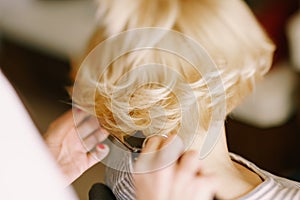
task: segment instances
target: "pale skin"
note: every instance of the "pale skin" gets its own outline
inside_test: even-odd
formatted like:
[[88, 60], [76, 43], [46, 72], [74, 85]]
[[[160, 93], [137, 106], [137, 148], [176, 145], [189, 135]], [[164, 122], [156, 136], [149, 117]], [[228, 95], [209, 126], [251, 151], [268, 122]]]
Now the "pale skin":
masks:
[[[185, 194], [183, 198], [187, 199], [189, 192], [193, 191], [192, 193], [197, 194], [197, 191], [200, 191], [198, 199], [212, 198], [212, 196], [200, 197], [201, 195], [205, 195], [203, 191], [201, 191], [203, 184], [207, 186], [206, 191], [211, 191], [207, 194], [214, 194], [217, 199], [237, 199], [245, 195], [250, 192], [262, 182], [262, 180], [258, 175], [242, 165], [231, 160], [229, 154], [227, 146], [224, 126], [221, 131], [220, 137], [211, 153], [208, 156], [201, 160], [199, 159], [200, 149], [203, 139], [202, 137], [196, 138], [189, 151], [182, 156], [182, 158], [188, 158], [191, 160], [182, 162], [186, 168], [181, 171], [177, 171], [177, 176], [174, 176], [171, 171], [176, 172], [180, 167], [182, 159], [181, 158], [174, 164], [166, 168], [143, 175], [141, 179], [145, 181], [144, 184], [147, 184], [147, 176], [149, 177], [153, 175], [155, 177], [169, 176], [171, 181], [174, 183], [171, 189], [163, 182], [156, 181], [156, 182], [148, 182], [149, 189], [155, 185], [159, 185], [156, 189], [158, 193], [164, 193], [164, 189], [172, 191], [172, 193], [167, 195], [177, 194], [177, 190], [181, 192]], [[179, 175], [190, 171], [196, 172], [201, 174], [202, 180], [207, 180], [203, 183], [195, 181], [196, 188], [189, 188], [190, 184], [185, 183], [184, 185], [189, 187], [180, 188], [175, 185], [179, 182], [184, 182]], [[149, 152], [161, 148], [163, 142], [156, 141], [150, 149], [146, 148], [142, 151]], [[139, 192], [137, 187], [137, 194], [144, 197], [143, 190]], [[159, 199], [159, 197], [151, 196], [151, 189], [148, 193], [152, 199]], [[178, 156], [180, 153], [180, 145], [176, 145]], [[139, 180], [139, 174], [134, 174], [135, 180]], [[150, 164], [137, 167], [142, 167], [149, 169]], [[174, 153], [175, 149], [167, 152], [169, 158], [171, 152]], [[204, 135], [204, 132], [199, 131], [199, 136]], [[191, 177], [191, 172], [188, 176], [186, 173], [183, 177]], [[135, 184], [138, 185], [143, 183], [141, 181]], [[153, 159], [150, 163], [155, 165]], [[171, 198], [176, 199], [175, 195]], [[157, 168], [157, 165], [151, 168]], [[166, 195], [164, 199], [168, 199]], [[172, 190], [172, 188], [178, 188], [176, 189]], [[170, 171], [165, 172], [167, 169]], [[147, 160], [151, 160], [151, 158]], [[143, 160], [146, 164], [145, 160]]]
[[[139, 200], [165, 200], [170, 199], [174, 200], [191, 199], [204, 200], [213, 199], [217, 186], [214, 175], [206, 175], [202, 174], [203, 168], [202, 163], [198, 158], [198, 151], [188, 151], [184, 153], [183, 152], [179, 145], [171, 144], [172, 139], [174, 138], [170, 137], [166, 140], [161, 137], [152, 137], [147, 143], [134, 166], [136, 171], [145, 171], [142, 173], [134, 173], [133, 175], [136, 192], [136, 198]], [[165, 166], [158, 170], [152, 170], [149, 172], [142, 170], [152, 165], [154, 169], [160, 165], [160, 160], [170, 156], [170, 153], [176, 154], [174, 155], [180, 158], [176, 160], [169, 165]], [[162, 148], [169, 144], [174, 146], [167, 151], [158, 151]], [[153, 153], [153, 155], [147, 157], [142, 154]]]
[[[66, 178], [68, 184], [70, 184], [84, 172], [102, 159], [108, 154], [109, 150], [108, 146], [101, 144], [108, 135], [108, 132], [102, 129], [95, 118], [91, 118], [84, 112], [77, 110], [76, 113], [82, 121], [76, 128], [71, 110], [64, 114], [52, 123], [44, 136], [45, 141]], [[137, 200], [160, 199], [165, 200], [169, 199], [176, 200], [187, 198], [191, 200], [201, 199], [206, 200], [212, 199], [217, 188], [215, 177], [210, 174], [205, 176], [202, 162], [198, 160], [196, 151], [190, 151], [186, 152], [180, 157], [183, 152], [181, 148], [177, 148], [174, 155], [180, 158], [172, 164], [150, 173], [141, 173], [133, 175], [137, 192]], [[171, 141], [172, 137], [167, 140], [161, 138], [153, 137], [147, 143], [142, 151], [143, 153], [154, 152], [154, 156], [149, 159], [143, 159], [143, 156], [140, 156], [135, 164], [135, 168], [155, 163], [159, 157], [165, 157], [158, 150]], [[84, 138], [86, 146], [83, 146], [80, 138], [76, 129], [80, 129], [79, 134], [85, 134]], [[86, 149], [90, 149], [98, 156], [96, 158]]]
[[[109, 147], [100, 143], [105, 140], [108, 135], [107, 131], [103, 130], [98, 124], [96, 119], [81, 111], [77, 109], [75, 111], [77, 116], [81, 122], [77, 129], [74, 122], [72, 110], [68, 111], [53, 122], [49, 127], [47, 131], [44, 135], [44, 139], [54, 157], [66, 178], [66, 185], [70, 184], [80, 176], [81, 174], [104, 158], [109, 153]], [[87, 146], [83, 146], [80, 138], [78, 134], [87, 133], [86, 136], [84, 136]], [[91, 149], [97, 154], [97, 158], [87, 151], [87, 148]]]
[[[253, 190], [257, 186], [262, 183], [262, 179], [255, 173], [240, 164], [235, 162], [230, 159], [229, 152], [227, 146], [225, 131], [225, 126], [220, 130], [222, 131], [220, 137], [211, 153], [204, 159], [197, 161], [202, 163], [202, 173], [205, 175], [214, 174], [216, 183], [220, 187], [217, 187], [216, 191], [216, 195], [217, 199], [237, 199], [245, 195]], [[197, 141], [195, 140], [191, 148], [196, 151], [200, 153], [199, 147], [202, 143], [202, 138], [200, 136]], [[203, 133], [199, 133], [199, 135], [203, 135]]]

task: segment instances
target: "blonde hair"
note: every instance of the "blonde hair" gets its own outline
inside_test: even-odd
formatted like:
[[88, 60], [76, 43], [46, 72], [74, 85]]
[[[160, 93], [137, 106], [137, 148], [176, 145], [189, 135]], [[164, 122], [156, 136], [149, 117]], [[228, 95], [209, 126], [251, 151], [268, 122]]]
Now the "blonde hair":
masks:
[[[202, 45], [216, 65], [221, 76], [226, 96], [226, 114], [241, 102], [244, 96], [250, 93], [256, 81], [262, 78], [271, 65], [274, 48], [273, 44], [266, 35], [247, 6], [240, 0], [106, 0], [96, 0], [99, 4], [99, 26], [91, 40], [89, 50], [109, 37], [127, 30], [146, 27], [157, 27], [177, 31], [186, 35]], [[147, 135], [156, 133], [165, 134], [175, 133], [182, 125], [182, 110], [190, 106], [189, 95], [179, 88], [181, 83], [176, 76], [169, 73], [167, 69], [175, 70], [181, 76], [192, 89], [198, 104], [199, 113], [192, 108], [188, 108], [191, 118], [199, 118], [199, 125], [206, 130], [209, 125], [212, 107], [219, 105], [218, 98], [212, 98], [206, 81], [211, 79], [208, 77], [205, 82], [202, 75], [189, 63], [179, 56], [162, 51], [149, 49], [127, 53], [111, 63], [108, 69], [102, 74], [101, 78], [95, 76], [98, 65], [87, 65], [82, 67], [83, 76], [77, 81], [86, 82], [88, 86], [81, 88], [80, 95], [73, 100], [84, 109], [95, 107], [97, 116], [102, 126], [115, 135], [119, 137], [141, 130]], [[159, 63], [168, 68], [162, 67], [157, 74], [146, 73], [138, 67], [151, 63]], [[160, 39], [150, 37], [146, 38], [127, 38], [121, 45], [126, 45], [143, 40], [153, 43], [159, 43]], [[190, 130], [186, 126], [183, 131], [188, 134]], [[109, 53], [113, 53], [118, 49], [112, 48]], [[88, 98], [95, 92], [95, 98]], [[172, 41], [176, 43], [182, 43], [182, 41]], [[139, 80], [144, 82], [147, 84], [140, 84]], [[139, 73], [128, 73], [135, 71]]]

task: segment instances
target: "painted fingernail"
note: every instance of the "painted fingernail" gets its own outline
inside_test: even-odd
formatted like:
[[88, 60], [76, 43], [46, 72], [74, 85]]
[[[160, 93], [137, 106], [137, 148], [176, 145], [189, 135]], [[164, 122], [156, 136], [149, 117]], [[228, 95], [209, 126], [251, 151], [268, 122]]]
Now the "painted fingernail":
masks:
[[98, 149], [103, 150], [105, 149], [105, 145], [103, 144], [98, 144], [97, 147]]

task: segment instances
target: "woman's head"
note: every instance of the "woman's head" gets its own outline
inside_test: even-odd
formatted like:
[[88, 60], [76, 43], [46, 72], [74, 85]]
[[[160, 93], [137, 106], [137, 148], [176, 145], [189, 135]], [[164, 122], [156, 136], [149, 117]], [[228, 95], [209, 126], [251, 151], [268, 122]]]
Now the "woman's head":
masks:
[[[84, 75], [80, 81], [94, 84], [94, 88], [90, 87], [82, 88], [82, 98], [73, 100], [84, 108], [94, 104], [96, 113], [102, 126], [115, 135], [120, 136], [127, 134], [133, 134], [140, 129], [146, 135], [176, 133], [183, 123], [183, 110], [189, 110], [190, 119], [198, 119], [200, 127], [207, 129], [211, 120], [212, 108], [222, 103], [212, 96], [207, 82], [214, 79], [210, 75], [204, 74], [197, 69], [194, 64], [203, 66], [202, 60], [193, 64], [179, 55], [153, 48], [149, 48], [126, 53], [111, 62], [107, 70], [102, 73], [100, 77], [95, 76], [95, 68], [100, 67], [96, 65], [83, 66], [82, 71]], [[274, 47], [258, 24], [250, 11], [244, 3], [238, 0], [221, 1], [217, 0], [147, 0], [99, 0], [99, 28], [91, 42], [91, 47], [120, 32], [136, 28], [155, 27], [174, 30], [191, 38], [205, 49], [216, 66], [215, 70], [219, 73], [222, 80], [226, 96], [226, 114], [240, 103], [244, 96], [251, 92], [255, 82], [267, 72], [271, 64]], [[127, 37], [120, 41], [119, 46], [111, 47], [109, 52], [102, 52], [99, 59], [108, 54], [114, 54], [123, 48], [134, 43], [145, 42], [155, 46], [168, 35], [160, 35], [160, 38], [149, 34], [149, 37]], [[180, 48], [185, 42], [182, 38], [172, 39], [171, 45]], [[89, 102], [83, 97], [94, 93], [97, 86], [94, 102]], [[184, 84], [189, 85], [193, 94], [185, 90]], [[193, 107], [193, 98], [197, 100], [197, 108]], [[185, 127], [184, 132], [190, 132], [189, 128]], [[190, 52], [196, 56], [198, 52]]]

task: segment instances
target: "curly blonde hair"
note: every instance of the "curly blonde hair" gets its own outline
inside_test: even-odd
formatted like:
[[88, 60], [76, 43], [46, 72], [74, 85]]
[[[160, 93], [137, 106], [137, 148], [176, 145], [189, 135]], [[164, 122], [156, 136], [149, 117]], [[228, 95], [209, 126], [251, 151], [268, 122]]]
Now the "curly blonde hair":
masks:
[[[162, 134], [176, 133], [183, 125], [182, 116], [183, 110], [188, 110], [191, 119], [197, 118], [200, 126], [205, 129], [210, 125], [212, 107], [220, 105], [222, 99], [213, 97], [206, 82], [210, 80], [209, 75], [199, 73], [193, 65], [179, 56], [163, 51], [151, 49], [145, 49], [124, 54], [112, 62], [100, 78], [95, 75], [98, 65], [92, 64], [82, 66], [82, 76], [78, 81], [86, 83], [86, 87], [82, 87], [79, 95], [74, 98], [75, 102], [84, 109], [95, 107], [97, 116], [102, 126], [111, 133], [121, 138], [125, 135], [132, 134], [141, 129], [145, 135], [157, 133]], [[261, 79], [271, 66], [274, 46], [260, 26], [246, 4], [239, 0], [229, 0], [225, 1], [215, 0], [96, 0], [99, 4], [98, 14], [99, 26], [90, 41], [87, 53], [101, 42], [112, 36], [127, 30], [148, 27], [157, 27], [177, 31], [193, 39], [205, 49], [215, 64], [217, 70], [221, 77], [226, 95], [226, 113], [228, 113], [241, 102], [243, 98], [253, 90], [254, 84], [257, 80]], [[197, 103], [197, 111], [190, 107], [193, 103], [189, 95], [181, 88], [182, 81], [178, 80], [177, 74], [191, 87]], [[160, 43], [159, 39], [151, 37], [145, 38], [126, 38], [119, 46], [124, 46], [141, 41], [147, 41], [151, 44]], [[156, 74], [145, 70], [141, 70], [140, 66], [159, 63], [163, 65]], [[114, 54], [118, 47], [112, 47], [109, 53]], [[190, 133], [189, 127], [185, 125], [183, 132]], [[182, 44], [184, 41], [171, 41], [175, 44]], [[170, 73], [168, 69], [176, 71], [177, 75]], [[103, 52], [99, 59], [108, 53]], [[205, 82], [202, 76], [206, 76]], [[94, 94], [94, 98], [88, 97]]]

